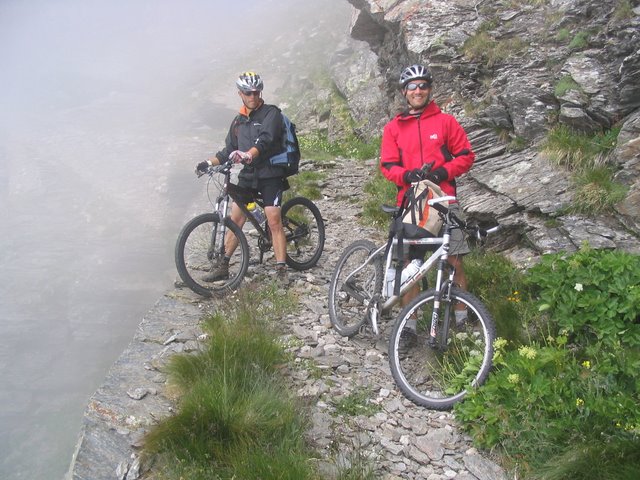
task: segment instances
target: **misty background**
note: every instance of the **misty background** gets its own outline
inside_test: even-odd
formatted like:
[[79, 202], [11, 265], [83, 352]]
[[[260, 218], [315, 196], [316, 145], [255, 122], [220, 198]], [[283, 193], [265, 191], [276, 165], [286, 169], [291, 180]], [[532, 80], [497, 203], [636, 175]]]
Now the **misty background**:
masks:
[[278, 88], [326, 63], [339, 39], [346, 35], [351, 13], [347, 0], [272, 0], [235, 2], [209, 0], [0, 0], [0, 431], [0, 479], [61, 479], [65, 475], [76, 443], [87, 401], [103, 380], [109, 368], [130, 341], [143, 315], [174, 282], [173, 246], [179, 230], [189, 217], [206, 210], [202, 183], [193, 174], [194, 165], [219, 149], [239, 103], [233, 81], [242, 70], [256, 70], [265, 77], [265, 101], [278, 103]]

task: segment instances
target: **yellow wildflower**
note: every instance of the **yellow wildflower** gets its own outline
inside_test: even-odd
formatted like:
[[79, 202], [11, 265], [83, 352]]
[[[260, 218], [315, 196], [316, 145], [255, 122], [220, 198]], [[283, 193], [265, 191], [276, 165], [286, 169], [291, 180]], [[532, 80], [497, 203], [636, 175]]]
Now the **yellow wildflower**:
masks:
[[507, 379], [509, 383], [514, 384], [515, 384], [519, 383], [520, 379], [518, 374], [515, 373], [513, 374], [508, 375]]
[[535, 359], [537, 354], [535, 349], [531, 347], [527, 346], [522, 346], [524, 347], [520, 347], [518, 351], [520, 356], [524, 357], [530, 360], [531, 360]]

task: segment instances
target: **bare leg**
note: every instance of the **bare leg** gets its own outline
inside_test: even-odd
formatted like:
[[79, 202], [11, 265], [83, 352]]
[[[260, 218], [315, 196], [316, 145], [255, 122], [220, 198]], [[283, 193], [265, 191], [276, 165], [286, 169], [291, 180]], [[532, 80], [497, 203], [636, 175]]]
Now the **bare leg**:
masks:
[[286, 236], [283, 227], [281, 216], [281, 207], [265, 206], [265, 211], [272, 237], [272, 241], [276, 262], [286, 262]]
[[[227, 231], [225, 237], [225, 254], [228, 258], [233, 254], [239, 243], [237, 238], [231, 231]], [[232, 204], [230, 217], [233, 222], [238, 225], [241, 229], [246, 221], [246, 218], [240, 207], [239, 208], [235, 202]]]

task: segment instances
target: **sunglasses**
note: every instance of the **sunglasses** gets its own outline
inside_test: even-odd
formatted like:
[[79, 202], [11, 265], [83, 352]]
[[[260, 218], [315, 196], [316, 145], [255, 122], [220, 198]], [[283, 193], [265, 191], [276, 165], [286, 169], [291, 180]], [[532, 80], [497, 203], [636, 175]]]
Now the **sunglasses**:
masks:
[[247, 92], [241, 92], [246, 96], [259, 96], [260, 94], [260, 92], [258, 91], [249, 91]]
[[418, 89], [423, 90], [427, 90], [431, 88], [429, 84], [425, 82], [421, 82], [423, 83], [414, 84], [416, 83], [411, 83], [407, 84], [406, 89], [410, 91], [413, 91]]

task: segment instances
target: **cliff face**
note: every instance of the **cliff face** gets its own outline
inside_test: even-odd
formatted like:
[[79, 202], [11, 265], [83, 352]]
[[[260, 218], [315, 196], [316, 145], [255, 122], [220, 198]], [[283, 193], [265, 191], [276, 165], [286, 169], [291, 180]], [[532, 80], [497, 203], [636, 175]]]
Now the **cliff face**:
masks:
[[[411, 62], [429, 64], [435, 79], [434, 97], [443, 110], [455, 115], [467, 131], [477, 156], [476, 165], [460, 181], [459, 193], [468, 215], [481, 221], [498, 221], [507, 228], [499, 246], [511, 250], [516, 260], [546, 252], [575, 250], [585, 239], [595, 248], [617, 248], [640, 254], [640, 1], [550, 0], [507, 0], [494, 2], [465, 0], [349, 0], [355, 9], [349, 39], [334, 56], [331, 73], [337, 87], [346, 99], [363, 137], [380, 136], [382, 126], [404, 104], [396, 85], [400, 70]], [[609, 161], [617, 167], [616, 180], [629, 188], [626, 198], [616, 206], [614, 215], [590, 216], [564, 213], [576, 194], [567, 171], [552, 165], [539, 151], [548, 131], [558, 123], [589, 134], [621, 126], [616, 147]]]

